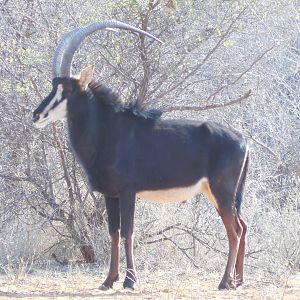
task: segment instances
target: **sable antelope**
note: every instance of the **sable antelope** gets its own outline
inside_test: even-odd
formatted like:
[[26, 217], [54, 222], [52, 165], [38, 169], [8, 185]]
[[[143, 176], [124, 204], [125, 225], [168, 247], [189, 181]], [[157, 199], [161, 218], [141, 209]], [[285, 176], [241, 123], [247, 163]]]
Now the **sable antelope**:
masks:
[[43, 127], [52, 122], [66, 118], [67, 120], [72, 148], [85, 171], [92, 190], [101, 192], [105, 197], [108, 219], [108, 225], [111, 238], [111, 257], [108, 275], [100, 288], [105, 289], [111, 288], [119, 276], [119, 252], [120, 236], [124, 238], [127, 266], [124, 288], [133, 288], [136, 281], [136, 274], [133, 255], [133, 228], [136, 197], [151, 201], [166, 202], [183, 201], [196, 195], [202, 193], [209, 199], [221, 217], [227, 232], [229, 243], [229, 255], [224, 275], [219, 285], [220, 289], [234, 288], [243, 283], [243, 271], [244, 267], [246, 224], [241, 215], [241, 204], [248, 163], [248, 147], [243, 137], [238, 133], [213, 122], [202, 122], [187, 120], [161, 120], [159, 111], [144, 111], [136, 107], [122, 104], [115, 93], [92, 80], [94, 66], [84, 68], [78, 76], [71, 76], [71, 63], [76, 49], [87, 36], [97, 30], [107, 28], [119, 28], [134, 31], [157, 40], [154, 36], [136, 28], [116, 21], [94, 23], [84, 28], [76, 29], [64, 35], [58, 46], [54, 57], [52, 90], [33, 113], [33, 121], [39, 127]]

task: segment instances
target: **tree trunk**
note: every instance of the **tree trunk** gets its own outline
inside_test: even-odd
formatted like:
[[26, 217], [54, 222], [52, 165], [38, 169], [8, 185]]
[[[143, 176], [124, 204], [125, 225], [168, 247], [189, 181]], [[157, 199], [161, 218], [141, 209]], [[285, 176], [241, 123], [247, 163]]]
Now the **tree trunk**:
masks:
[[84, 262], [87, 263], [92, 263], [96, 262], [95, 253], [92, 245], [82, 245], [81, 247], [80, 245], [80, 250], [83, 257]]

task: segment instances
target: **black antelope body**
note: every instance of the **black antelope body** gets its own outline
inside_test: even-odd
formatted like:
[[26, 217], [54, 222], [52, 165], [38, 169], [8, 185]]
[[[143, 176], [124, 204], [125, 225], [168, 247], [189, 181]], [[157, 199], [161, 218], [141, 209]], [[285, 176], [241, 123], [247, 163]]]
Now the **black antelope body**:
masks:
[[51, 92], [33, 113], [34, 123], [41, 128], [51, 122], [65, 118], [67, 119], [72, 148], [85, 171], [92, 189], [104, 194], [106, 203], [109, 231], [111, 238], [111, 260], [108, 275], [100, 288], [104, 289], [111, 288], [119, 276], [119, 249], [120, 237], [124, 238], [127, 266], [124, 288], [133, 288], [136, 278], [133, 254], [133, 235], [135, 202], [137, 197], [150, 201], [169, 202], [182, 201], [202, 193], [210, 200], [221, 217], [227, 232], [229, 243], [229, 255], [224, 275], [219, 285], [220, 289], [233, 288], [243, 283], [243, 271], [244, 267], [246, 224], [241, 215], [242, 197], [248, 163], [248, 149], [245, 141], [240, 134], [217, 123], [180, 120], [162, 120], [158, 111], [144, 111], [121, 104], [114, 93], [100, 84], [92, 81], [93, 67], [87, 67], [76, 77], [71, 76], [71, 62], [76, 50], [85, 37], [97, 30], [105, 28], [120, 28], [138, 32], [156, 39], [154, 36], [123, 23], [110, 21], [95, 23], [80, 29], [74, 30], [63, 37], [56, 51], [53, 64], [53, 87]]

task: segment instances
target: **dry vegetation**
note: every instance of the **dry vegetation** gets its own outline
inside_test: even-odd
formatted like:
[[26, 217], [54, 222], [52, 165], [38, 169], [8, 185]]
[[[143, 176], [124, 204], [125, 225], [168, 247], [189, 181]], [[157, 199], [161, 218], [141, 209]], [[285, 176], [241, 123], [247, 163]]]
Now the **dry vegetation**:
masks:
[[244, 287], [235, 290], [227, 291], [217, 291], [215, 282], [219, 279], [215, 274], [205, 278], [194, 272], [188, 274], [184, 271], [173, 270], [171, 273], [167, 271], [148, 274], [142, 273], [135, 291], [123, 290], [121, 281], [116, 283], [113, 290], [106, 291], [102, 291], [97, 288], [99, 284], [99, 273], [91, 270], [88, 271], [78, 267], [72, 270], [61, 272], [39, 271], [34, 274], [18, 280], [7, 280], [7, 277], [0, 276], [0, 298], [23, 298], [46, 299], [57, 298], [62, 299], [67, 298], [90, 299], [94, 298], [101, 299], [175, 299], [179, 300], [192, 299], [244, 299], [295, 300], [299, 299], [300, 293], [300, 276], [290, 276], [280, 284], [267, 280], [264, 278], [250, 277]]
[[[175, 1], [131, 1], [23, 0], [11, 1], [7, 0], [0, 3], [0, 74], [0, 273], [0, 297], [92, 297], [100, 295], [107, 298], [166, 299], [299, 299], [300, 241], [300, 70], [300, 6], [298, 1], [243, 1], [177, 1], [177, 8], [173, 9]], [[109, 247], [104, 206], [102, 196], [89, 192], [83, 173], [70, 152], [64, 124], [58, 124], [40, 132], [32, 126], [31, 113], [41, 98], [49, 92], [52, 56], [59, 37], [71, 27], [105, 19], [118, 19], [150, 31], [166, 42], [161, 47], [147, 40], [142, 44], [137, 36], [122, 32], [116, 35], [110, 32], [102, 32], [87, 40], [76, 55], [74, 66], [75, 72], [91, 62], [96, 65], [98, 78], [118, 92], [124, 100], [135, 99], [145, 106], [159, 108], [165, 112], [164, 117], [177, 117], [217, 121], [241, 131], [248, 139], [251, 147], [251, 164], [242, 211], [249, 225], [246, 265], [247, 284], [236, 291], [218, 292], [216, 287], [224, 268], [227, 247], [226, 234], [219, 218], [213, 208], [200, 196], [186, 203], [162, 206], [137, 201], [136, 224], [136, 248], [137, 268], [140, 273], [139, 291], [135, 294], [124, 294], [119, 285], [114, 295], [103, 295], [96, 289], [100, 281], [99, 277], [107, 268], [109, 257]], [[96, 261], [93, 271], [86, 272], [77, 266], [76, 261]]]

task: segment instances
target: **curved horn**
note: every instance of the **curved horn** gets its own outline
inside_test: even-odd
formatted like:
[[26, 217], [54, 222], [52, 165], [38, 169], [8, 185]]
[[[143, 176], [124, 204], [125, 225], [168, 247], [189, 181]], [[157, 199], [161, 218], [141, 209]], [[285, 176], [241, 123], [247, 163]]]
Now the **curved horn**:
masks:
[[122, 22], [116, 21], [105, 21], [101, 22], [97, 22], [81, 28], [76, 28], [69, 32], [63, 35], [59, 43], [54, 56], [53, 63], [53, 77], [69, 77], [71, 72], [71, 65], [74, 54], [77, 49], [82, 41], [89, 35], [98, 30], [109, 28], [118, 28], [122, 29], [129, 30], [143, 34], [161, 43], [162, 41], [150, 34], [142, 30], [135, 27]]

